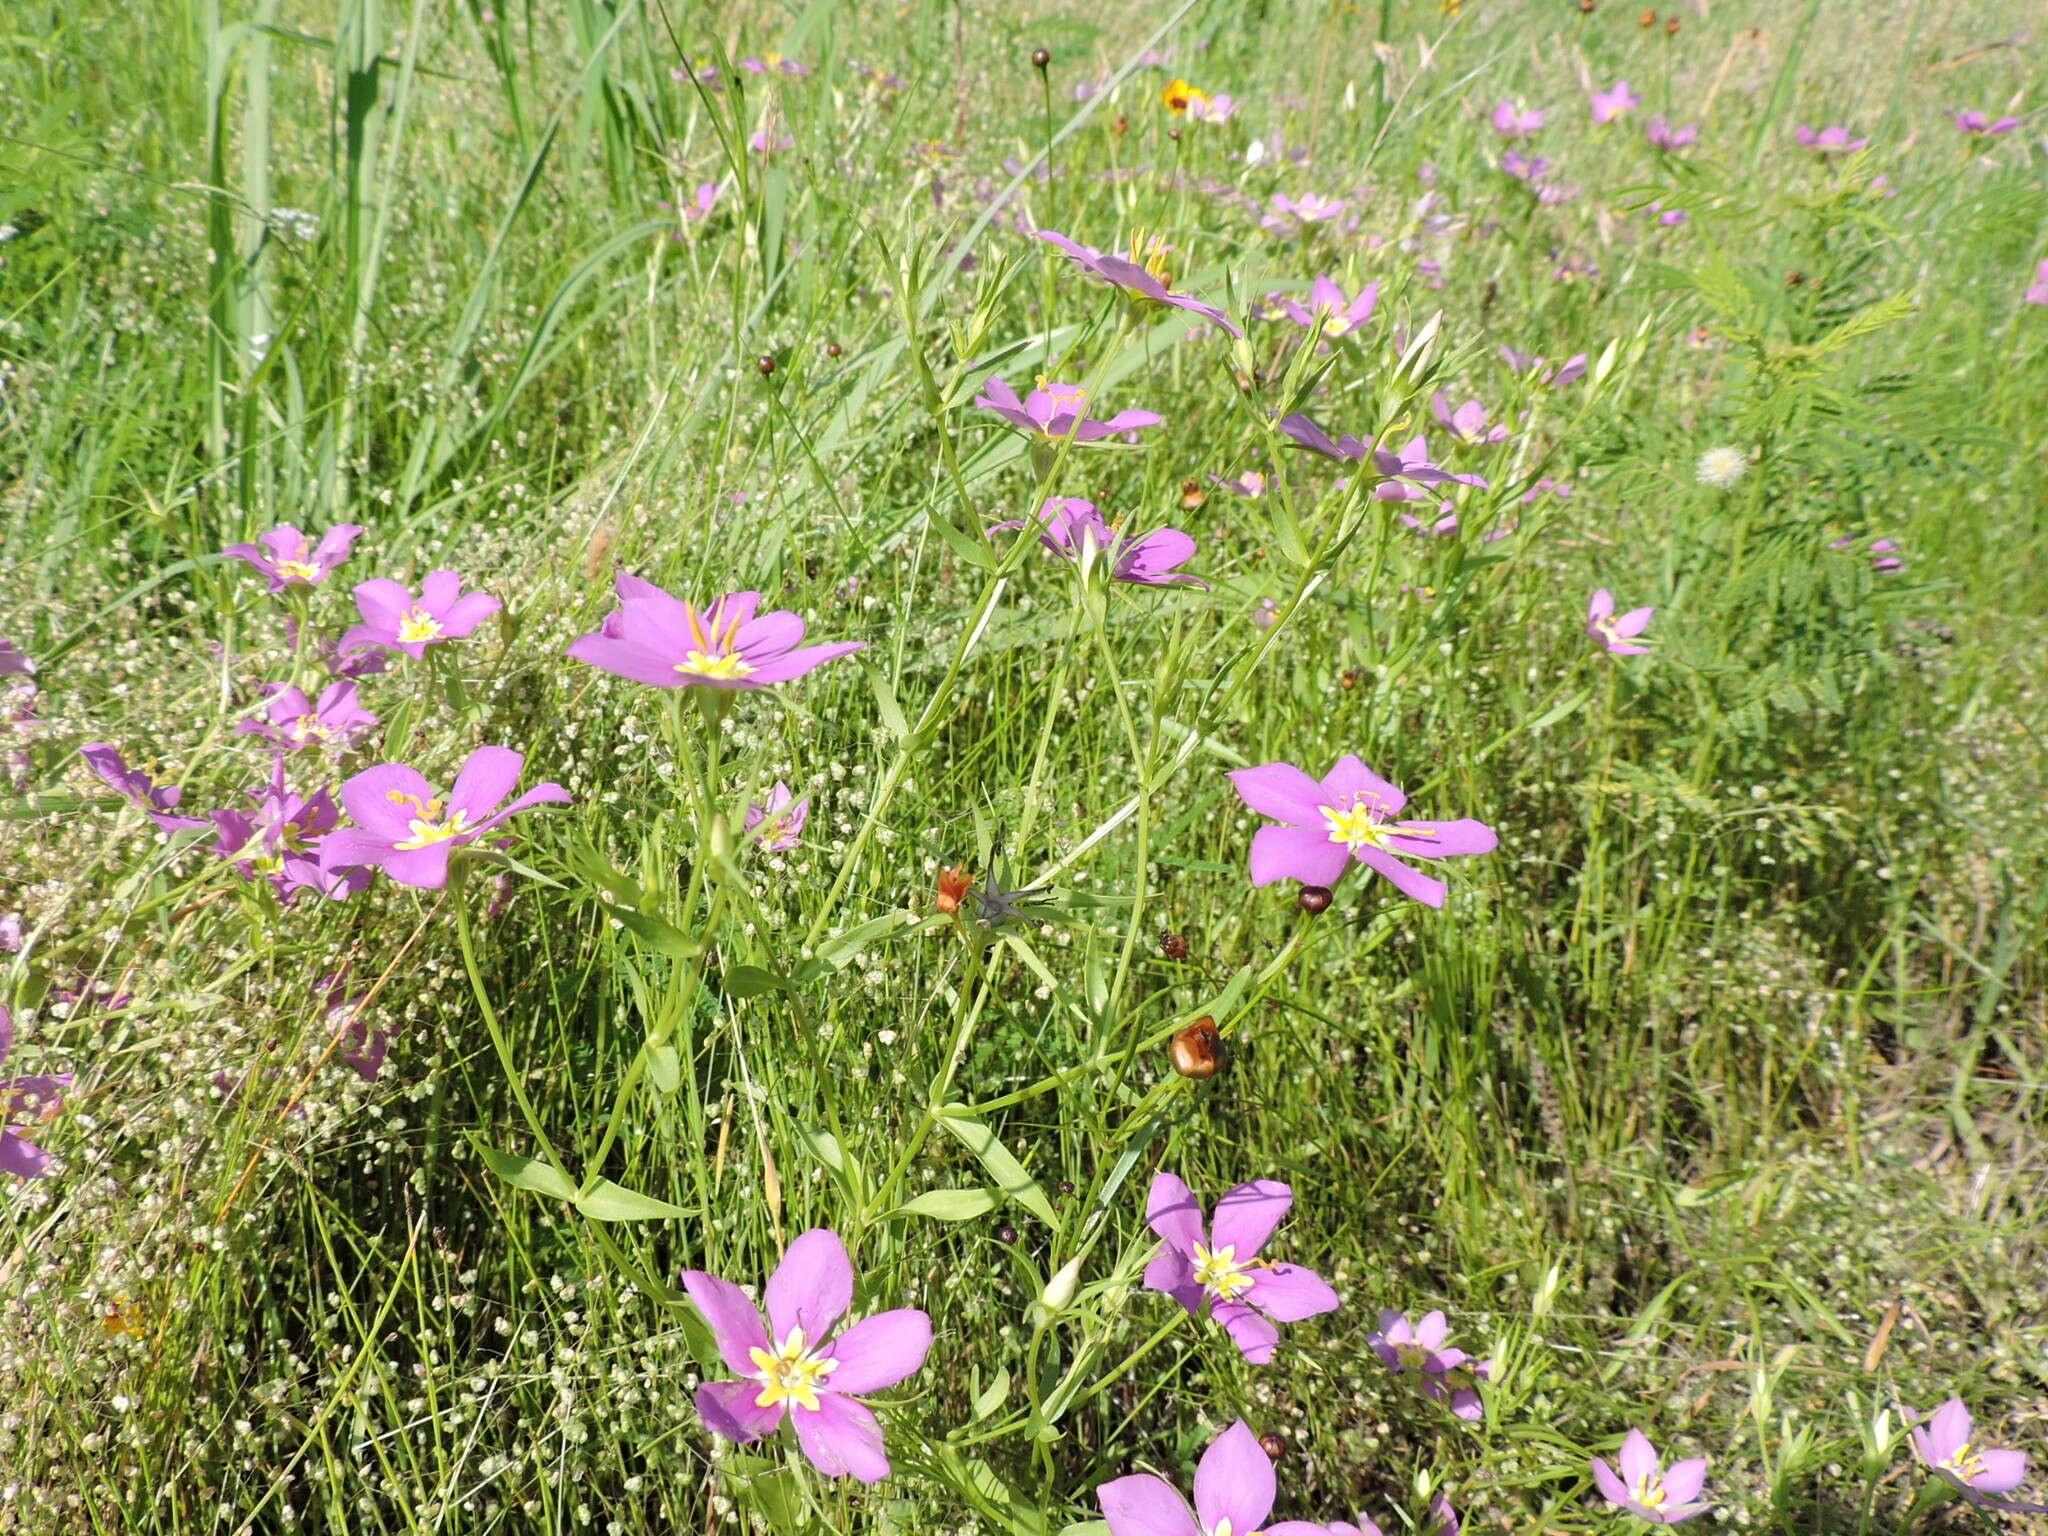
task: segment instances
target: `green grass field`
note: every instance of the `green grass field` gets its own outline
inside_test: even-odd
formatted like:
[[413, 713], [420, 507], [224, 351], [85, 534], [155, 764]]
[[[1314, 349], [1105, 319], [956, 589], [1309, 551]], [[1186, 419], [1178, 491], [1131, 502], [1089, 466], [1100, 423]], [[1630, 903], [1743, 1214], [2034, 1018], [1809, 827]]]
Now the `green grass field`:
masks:
[[[1630, 1429], [1709, 1466], [1698, 1529], [1804, 1534], [2048, 1528], [2048, 752], [2048, 140], [2041, 18], [2030, 0], [1689, 0], [1676, 11], [1580, 0], [693, 4], [670, 0], [21, 0], [0, 22], [0, 980], [16, 1077], [74, 1076], [0, 1091], [0, 1533], [693, 1532], [1252, 1536], [1263, 1459], [1214, 1460], [1198, 1514], [1103, 1512], [1097, 1488], [1148, 1471], [1187, 1491], [1204, 1450], [1240, 1420], [1265, 1441], [1282, 1521], [1476, 1532], [1644, 1531], [1592, 1478]], [[921, 1308], [932, 1339], [748, 1382], [740, 1410], [794, 1421], [743, 1446], [707, 1427], [699, 1387], [731, 1378], [691, 1271], [758, 1288], [800, 1233], [829, 1227], [852, 1253], [855, 1317]], [[1198, 1316], [1148, 1286], [1148, 1190], [1166, 1173], [1208, 1203], [1247, 1180], [1282, 1180], [1295, 1202], [1268, 1251], [1336, 1288], [1256, 1365], [1209, 1309], [1295, 1272], [1223, 1264]], [[785, 680], [717, 622], [658, 663], [659, 688], [565, 653], [577, 637], [671, 613], [619, 572], [698, 604], [742, 590], [857, 650]], [[1313, 787], [1291, 839], [1227, 774], [1284, 761], [1319, 779], [1349, 753], [1411, 798], [1401, 817], [1485, 823], [1493, 851], [1432, 861], [1441, 907], [1367, 866], [1452, 846]], [[408, 763], [438, 791], [486, 744], [572, 797], [495, 825], [371, 770]], [[1142, 430], [1030, 441], [976, 401], [990, 379], [1073, 384], [1088, 416], [1154, 412]], [[375, 649], [335, 646], [378, 615], [355, 587], [449, 570], [502, 604], [470, 633], [412, 607]], [[265, 686], [331, 687], [344, 667], [374, 724], [267, 744]], [[276, 527], [362, 527], [345, 564], [276, 583], [224, 550]], [[1092, 280], [1036, 230], [1152, 263], [1242, 331]], [[1380, 1313], [1441, 1311], [1469, 1361], [1442, 1377], [1388, 1368]], [[863, 1397], [880, 1420], [890, 1475], [826, 1476], [812, 1453]], [[1061, 553], [1013, 530], [1049, 497], [1086, 497], [1111, 528]], [[1976, 1419], [1970, 1450], [1919, 1455], [1904, 1418], [1959, 1397]], [[181, 801], [125, 799], [80, 753], [104, 742]], [[1587, 627], [1595, 589], [1653, 614], [1638, 648]], [[1377, 303], [1360, 324], [1313, 305], [1319, 276]], [[1985, 1472], [1987, 1447], [2034, 1453], [2017, 1489]], [[1379, 448], [1321, 456], [1294, 415]], [[780, 782], [808, 819], [748, 827]], [[1207, 586], [1131, 581], [1169, 553]], [[1495, 127], [1500, 103], [1545, 114], [1524, 137]]]

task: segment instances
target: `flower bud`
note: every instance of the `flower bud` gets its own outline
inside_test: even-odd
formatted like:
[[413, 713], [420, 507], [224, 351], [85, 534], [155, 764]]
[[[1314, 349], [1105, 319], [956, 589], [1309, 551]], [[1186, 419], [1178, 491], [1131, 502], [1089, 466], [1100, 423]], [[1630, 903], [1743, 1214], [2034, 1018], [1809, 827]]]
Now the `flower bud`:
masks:
[[1179, 1075], [1196, 1080], [1206, 1080], [1216, 1075], [1222, 1064], [1222, 1040], [1213, 1017], [1204, 1015], [1174, 1035], [1170, 1043], [1170, 1055], [1174, 1068]]
[[1040, 1293], [1039, 1303], [1047, 1312], [1055, 1314], [1062, 1310], [1073, 1300], [1077, 1287], [1082, 1257], [1077, 1255], [1052, 1276]]
[[762, 355], [757, 360], [756, 366], [758, 370], [764, 377], [771, 375], [775, 370], [776, 365], [774, 357], [767, 355]]
[[1189, 953], [1189, 946], [1187, 940], [1183, 935], [1172, 932], [1161, 933], [1159, 942], [1161, 951], [1165, 958], [1178, 961], [1186, 959]]
[[972, 878], [963, 865], [957, 865], [952, 868], [941, 872], [938, 879], [936, 903], [938, 910], [949, 915], [957, 913], [972, 887]]
[[1259, 1445], [1270, 1459], [1277, 1462], [1285, 1454], [1286, 1442], [1280, 1435], [1270, 1432], [1259, 1435]]
[[1206, 502], [1207, 494], [1198, 480], [1189, 479], [1182, 482], [1179, 503], [1181, 509], [1187, 511], [1199, 510]]
[[1327, 910], [1333, 899], [1333, 894], [1330, 889], [1316, 886], [1304, 886], [1298, 896], [1298, 905], [1302, 911], [1311, 915], [1319, 914]]
[[1045, 71], [1049, 66], [1051, 59], [1050, 51], [1045, 48], [1041, 47], [1034, 50], [1031, 56], [1031, 64], [1040, 71]]

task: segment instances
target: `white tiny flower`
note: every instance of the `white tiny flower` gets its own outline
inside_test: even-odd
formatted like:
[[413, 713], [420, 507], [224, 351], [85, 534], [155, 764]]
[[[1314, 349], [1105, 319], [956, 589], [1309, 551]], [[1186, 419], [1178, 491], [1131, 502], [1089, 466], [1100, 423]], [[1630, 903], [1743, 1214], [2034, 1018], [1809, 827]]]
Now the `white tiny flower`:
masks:
[[1749, 470], [1748, 458], [1742, 450], [1733, 446], [1721, 445], [1706, 450], [1698, 459], [1696, 470], [1697, 478], [1701, 483], [1721, 489], [1733, 487]]

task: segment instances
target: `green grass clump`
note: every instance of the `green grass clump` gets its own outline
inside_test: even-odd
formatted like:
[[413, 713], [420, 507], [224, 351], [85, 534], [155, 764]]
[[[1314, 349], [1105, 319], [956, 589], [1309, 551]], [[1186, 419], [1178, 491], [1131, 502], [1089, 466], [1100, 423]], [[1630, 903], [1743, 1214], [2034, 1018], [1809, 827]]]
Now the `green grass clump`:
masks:
[[[1668, 1456], [1710, 1456], [1711, 1522], [1783, 1535], [2042, 1523], [1929, 1497], [1898, 1413], [1962, 1395], [1988, 1444], [2042, 1451], [2048, 1384], [2045, 661], [2048, 308], [2021, 302], [2048, 248], [2031, 6], [1826, 1], [1709, 15], [1515, 1], [1037, 6], [85, 2], [11, 13], [0, 61], [0, 631], [38, 670], [0, 681], [0, 983], [19, 1073], [75, 1072], [60, 1115], [22, 1130], [57, 1163], [0, 1191], [0, 1532], [1096, 1531], [1098, 1484], [1151, 1468], [1185, 1488], [1200, 1450], [1239, 1417], [1279, 1448], [1280, 1517], [1426, 1528], [1440, 1492], [1475, 1530], [1576, 1532], [1622, 1520], [1591, 1494], [1587, 1462], [1639, 1424]], [[197, 812], [247, 808], [269, 757], [235, 726], [357, 618], [350, 585], [439, 569], [504, 601], [478, 634], [359, 681], [381, 724], [351, 751], [293, 759], [302, 791], [396, 760], [445, 785], [474, 746], [510, 744], [576, 803], [509, 822], [510, 850], [450, 886], [282, 904], [195, 838], [165, 836], [84, 770], [78, 747], [109, 741]], [[814, 1225], [854, 1248], [860, 1311], [923, 1307], [936, 1335], [926, 1368], [878, 1399], [896, 1475], [872, 1488], [812, 1474], [786, 1435], [739, 1450], [704, 1430], [695, 1389], [725, 1374], [682, 1272], [757, 1282]], [[1413, 815], [1491, 823], [1498, 852], [1444, 862], [1440, 912], [1353, 871], [1320, 915], [1246, 878], [1254, 817], [1225, 772], [1280, 759], [1320, 772], [1348, 751], [1409, 792]], [[1342, 1293], [1259, 1367], [1143, 1285], [1146, 1187], [1163, 1168], [1209, 1199], [1252, 1177], [1287, 1181], [1296, 1203], [1275, 1249]], [[745, 588], [863, 652], [712, 711], [565, 658], [612, 607], [617, 570], [699, 599]], [[1208, 591], [1107, 584], [1005, 532], [1045, 495], [1087, 496], [1127, 530], [1186, 529]], [[1436, 537], [1278, 432], [1293, 411], [1484, 475]], [[1157, 411], [1141, 438], [1035, 454], [972, 404], [988, 376], [1086, 380], [1094, 412]], [[1491, 1375], [1476, 1425], [1421, 1397], [1367, 1346], [1382, 1310], [1443, 1311]], [[1179, 309], [1131, 309], [1029, 235], [1049, 227], [1106, 250], [1159, 238], [1175, 286], [1227, 308], [1243, 343]], [[283, 603], [223, 548], [278, 524], [367, 529], [335, 580]], [[1356, 333], [1306, 333], [1278, 313], [1320, 274], [1380, 296]], [[1655, 610], [1647, 656], [1608, 656], [1584, 631], [1592, 591]], [[794, 850], [750, 843], [741, 814], [779, 780], [810, 805]], [[1431, 412], [1439, 391], [1511, 429], [1498, 445], [1453, 445]], [[1215, 1077], [1180, 1076], [1168, 1041], [1206, 1015], [1225, 1042]], [[1221, 124], [1161, 104], [1176, 75], [1239, 104]], [[1504, 97], [1547, 110], [1534, 142], [1504, 146], [1488, 119]], [[1822, 159], [1793, 141], [1796, 123], [1846, 125], [1868, 148]], [[1641, 131], [1652, 113], [1703, 126], [1698, 146], [1659, 153]], [[1628, 79], [1642, 106], [1595, 127], [1585, 93]], [[1500, 168], [1505, 148], [1548, 158], [1549, 197]], [[1966, 139], [1948, 112], [2022, 116], [2009, 136]], [[1311, 192], [1346, 206], [1303, 228], [1271, 203]], [[1587, 368], [1551, 387], [1501, 348]], [[976, 902], [997, 886], [1035, 892], [999, 925]], [[951, 868], [975, 882], [958, 918], [937, 907]]]

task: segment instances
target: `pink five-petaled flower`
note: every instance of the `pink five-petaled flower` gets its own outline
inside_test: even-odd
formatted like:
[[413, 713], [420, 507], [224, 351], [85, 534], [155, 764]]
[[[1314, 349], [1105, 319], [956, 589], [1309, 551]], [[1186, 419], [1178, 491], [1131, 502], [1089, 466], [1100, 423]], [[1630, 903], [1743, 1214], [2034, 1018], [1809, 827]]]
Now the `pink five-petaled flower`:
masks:
[[1647, 626], [1655, 610], [1651, 607], [1638, 608], [1617, 616], [1612, 592], [1603, 588], [1593, 594], [1587, 612], [1586, 633], [1601, 644], [1610, 654], [1621, 655], [1647, 654], [1651, 647], [1631, 643]]
[[1134, 300], [1179, 308], [1201, 315], [1239, 338], [1244, 332], [1221, 309], [1181, 294], [1172, 293], [1164, 263], [1166, 248], [1156, 237], [1147, 245], [1134, 235], [1131, 258], [1109, 254], [1081, 244], [1053, 230], [1036, 230], [1033, 236], [1053, 245], [1068, 255], [1083, 272], [1130, 295]]
[[1322, 320], [1324, 337], [1340, 337], [1360, 329], [1371, 319], [1376, 307], [1379, 284], [1377, 280], [1367, 283], [1349, 300], [1335, 282], [1326, 275], [1319, 275], [1313, 282], [1308, 306], [1292, 298], [1283, 300], [1280, 307], [1285, 316], [1304, 329], [1313, 329], [1318, 319]]
[[1320, 782], [1295, 765], [1279, 761], [1229, 774], [1242, 800], [1253, 811], [1283, 824], [1259, 828], [1251, 844], [1250, 871], [1253, 883], [1261, 887], [1287, 878], [1314, 887], [1333, 887], [1354, 858], [1386, 877], [1404, 894], [1433, 907], [1442, 907], [1448, 887], [1402, 862], [1396, 855], [1433, 858], [1489, 853], [1499, 845], [1493, 829], [1471, 818], [1449, 822], [1406, 822], [1394, 820], [1406, 805], [1405, 793], [1368, 770], [1358, 757], [1346, 754]]
[[1307, 192], [1298, 201], [1283, 194], [1274, 194], [1270, 201], [1272, 212], [1261, 218], [1261, 226], [1270, 232], [1279, 233], [1298, 231], [1305, 234], [1318, 224], [1331, 221], [1340, 216], [1348, 205], [1346, 200], [1329, 198]]
[[2005, 116], [1994, 121], [1989, 119], [1986, 113], [1976, 110], [1963, 110], [1950, 113], [1958, 130], [1966, 135], [1991, 137], [2000, 136], [2011, 132], [2020, 126], [2021, 120], [2018, 116]]
[[1277, 1485], [1272, 1459], [1241, 1418], [1218, 1436], [1203, 1453], [1194, 1478], [1194, 1509], [1168, 1481], [1154, 1474], [1130, 1475], [1100, 1486], [1096, 1493], [1112, 1536], [1326, 1536], [1325, 1528], [1312, 1522], [1285, 1521], [1270, 1526], [1263, 1524], [1275, 1501]]
[[662, 688], [701, 686], [724, 690], [752, 690], [792, 680], [832, 660], [864, 648], [864, 641], [802, 646], [807, 623], [792, 611], [778, 610], [758, 615], [759, 592], [728, 593], [700, 609], [644, 579], [621, 572], [614, 585], [621, 604], [596, 631], [570, 644], [567, 655], [623, 678]]
[[1439, 390], [1433, 395], [1431, 405], [1432, 413], [1457, 441], [1468, 445], [1481, 444], [1491, 445], [1505, 440], [1510, 434], [1504, 425], [1489, 422], [1485, 407], [1476, 399], [1470, 399], [1455, 408], [1451, 407], [1448, 396]]
[[1588, 360], [1587, 354], [1578, 354], [1553, 368], [1546, 357], [1532, 355], [1505, 345], [1499, 349], [1500, 355], [1515, 373], [1532, 376], [1539, 385], [1561, 387], [1574, 382], [1586, 373]]
[[341, 786], [341, 800], [354, 826], [329, 833], [321, 844], [321, 863], [331, 869], [358, 866], [381, 867], [398, 883], [422, 889], [439, 889], [446, 885], [451, 854], [481, 837], [518, 812], [540, 803], [568, 803], [572, 797], [561, 786], [546, 781], [500, 807], [519, 781], [524, 755], [503, 746], [479, 746], [466, 761], [445, 799], [436, 796], [425, 778], [409, 765], [384, 763], [351, 777]]
[[2022, 302], [2035, 305], [2048, 306], [2048, 259], [2043, 259], [2037, 266], [2034, 282], [2024, 293]]
[[1187, 116], [1193, 121], [1202, 121], [1217, 125], [1227, 123], [1236, 113], [1241, 105], [1228, 93], [1218, 93], [1205, 98], [1190, 99], [1187, 109]]
[[1803, 146], [1823, 155], [1847, 153], [1862, 149], [1868, 142], [1867, 138], [1852, 138], [1849, 129], [1833, 124], [1816, 131], [1809, 125], [1802, 123], [1795, 126], [1794, 137]]
[[[1144, 535], [1120, 535], [1092, 503], [1082, 498], [1048, 498], [1039, 509], [1040, 541], [1046, 548], [1088, 570], [1103, 556], [1108, 557], [1111, 580], [1154, 587], [1177, 585], [1208, 589], [1209, 582], [1174, 569], [1196, 553], [1196, 541], [1182, 530], [1166, 527]], [[1013, 519], [991, 526], [990, 533], [1027, 526], [1027, 519]]]
[[1391, 1372], [1415, 1372], [1422, 1391], [1433, 1401], [1447, 1402], [1454, 1416], [1473, 1423], [1483, 1418], [1484, 1408], [1476, 1383], [1492, 1379], [1491, 1361], [1473, 1362], [1464, 1350], [1445, 1346], [1448, 1330], [1444, 1312], [1433, 1310], [1412, 1326], [1403, 1312], [1382, 1310], [1378, 1330], [1367, 1338], [1370, 1346]]
[[355, 681], [344, 680], [331, 683], [314, 703], [299, 687], [287, 684], [271, 685], [264, 719], [246, 719], [237, 726], [237, 733], [258, 735], [273, 746], [285, 750], [327, 747], [345, 748], [356, 734], [376, 726], [379, 718], [359, 705]]
[[807, 820], [810, 804], [809, 796], [793, 799], [792, 792], [784, 782], [777, 780], [764, 803], [750, 803], [744, 818], [744, 828], [763, 849], [774, 852], [788, 852], [797, 848]]
[[374, 871], [345, 862], [329, 865], [327, 835], [337, 827], [341, 817], [329, 790], [323, 786], [309, 796], [292, 792], [285, 781], [285, 753], [276, 753], [266, 787], [250, 793], [257, 806], [253, 815], [231, 810], [215, 810], [210, 817], [220, 833], [214, 850], [222, 857], [232, 859], [243, 879], [265, 879], [287, 904], [308, 888], [337, 900], [368, 887]]
[[1071, 436], [1078, 442], [1092, 442], [1122, 432], [1160, 425], [1164, 418], [1154, 412], [1136, 409], [1124, 410], [1105, 421], [1087, 418], [1088, 392], [1080, 385], [1047, 380], [1042, 374], [1030, 395], [1021, 401], [1003, 379], [993, 375], [984, 383], [984, 391], [974, 403], [1042, 441], [1057, 442]]
[[365, 531], [360, 525], [342, 524], [329, 529], [315, 546], [310, 547], [307, 535], [287, 523], [259, 535], [256, 543], [236, 544], [225, 549], [222, 554], [244, 560], [268, 579], [268, 590], [273, 596], [294, 585], [318, 585], [348, 559], [352, 543]]
[[[53, 1117], [61, 1107], [63, 1093], [75, 1081], [72, 1074], [64, 1073], [0, 1080], [0, 1172], [23, 1178], [46, 1177], [51, 1156], [33, 1143], [15, 1126], [17, 1121], [37, 1122]], [[0, 1004], [0, 1064], [4, 1064], [13, 1045], [13, 1022], [11, 1012]]]
[[1605, 124], [1640, 105], [1641, 98], [1634, 92], [1625, 78], [1605, 92], [1595, 91], [1591, 94], [1591, 108], [1593, 120], [1596, 124]]
[[[1988, 1508], [2027, 1513], [2048, 1512], [2048, 1505], [2002, 1500], [1992, 1496], [2008, 1493], [2025, 1479], [2028, 1457], [2016, 1450], [1983, 1447], [1975, 1443], [1972, 1417], [1960, 1398], [1951, 1398], [1910, 1431], [1916, 1453], [1929, 1468], [1959, 1491], [1969, 1502]], [[1909, 1422], [1918, 1416], [1907, 1413]]]
[[1632, 1429], [1624, 1440], [1618, 1456], [1619, 1474], [1602, 1458], [1591, 1459], [1592, 1476], [1602, 1495], [1615, 1505], [1651, 1523], [1666, 1525], [1679, 1523], [1702, 1513], [1708, 1506], [1696, 1499], [1703, 1487], [1708, 1463], [1705, 1458], [1689, 1458], [1664, 1468], [1651, 1442], [1640, 1430]]
[[343, 633], [337, 647], [342, 654], [371, 647], [400, 651], [418, 660], [430, 644], [469, 637], [484, 620], [502, 608], [500, 599], [481, 592], [461, 593], [461, 578], [455, 571], [441, 570], [428, 573], [417, 599], [398, 581], [380, 577], [357, 585], [353, 591], [363, 622]]
[[868, 1484], [890, 1475], [881, 1428], [873, 1412], [850, 1395], [871, 1393], [895, 1385], [921, 1369], [931, 1344], [931, 1323], [925, 1311], [906, 1308], [876, 1314], [834, 1336], [833, 1329], [852, 1304], [855, 1276], [843, 1240], [830, 1229], [811, 1229], [793, 1241], [767, 1283], [765, 1297], [768, 1330], [764, 1330], [760, 1311], [738, 1285], [696, 1270], [684, 1272], [684, 1288], [712, 1330], [724, 1362], [741, 1380], [709, 1382], [699, 1387], [695, 1401], [707, 1427], [724, 1438], [745, 1445], [773, 1432], [788, 1415], [805, 1456], [826, 1476], [851, 1475]]
[[1662, 151], [1669, 152], [1697, 144], [1701, 130], [1698, 125], [1674, 125], [1662, 114], [1651, 118], [1646, 126], [1646, 137], [1652, 146]]
[[1541, 109], [1522, 108], [1510, 100], [1504, 98], [1496, 106], [1491, 117], [1493, 128], [1504, 138], [1513, 139], [1533, 134], [1544, 126], [1545, 114]]
[[1187, 1185], [1173, 1174], [1157, 1173], [1148, 1194], [1146, 1220], [1165, 1242], [1144, 1273], [1146, 1287], [1169, 1294], [1196, 1317], [1205, 1303], [1251, 1364], [1270, 1363], [1279, 1340], [1277, 1322], [1293, 1322], [1335, 1310], [1340, 1305], [1337, 1294], [1322, 1278], [1299, 1266], [1259, 1259], [1260, 1252], [1292, 1206], [1292, 1190], [1284, 1183], [1259, 1179], [1231, 1189], [1216, 1204], [1213, 1220], [1205, 1225], [1201, 1206]]
[[135, 806], [149, 815], [162, 831], [170, 833], [209, 826], [207, 818], [174, 814], [181, 800], [182, 790], [174, 786], [156, 786], [147, 773], [127, 766], [120, 752], [108, 743], [92, 743], [79, 748], [81, 754], [95, 774]]

